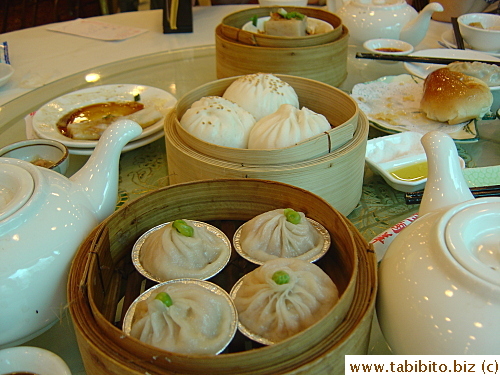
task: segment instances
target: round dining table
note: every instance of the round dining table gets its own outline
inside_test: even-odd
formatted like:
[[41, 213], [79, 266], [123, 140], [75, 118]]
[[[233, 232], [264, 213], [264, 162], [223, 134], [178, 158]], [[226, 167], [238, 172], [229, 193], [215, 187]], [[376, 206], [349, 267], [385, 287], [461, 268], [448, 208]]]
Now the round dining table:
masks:
[[[34, 27], [0, 35], [0, 42], [7, 42], [10, 61], [15, 70], [10, 80], [0, 88], [0, 147], [31, 136], [25, 118], [47, 102], [63, 94], [98, 84], [119, 83], [132, 83], [160, 87], [178, 98], [188, 91], [206, 82], [216, 80], [215, 59], [215, 28], [226, 15], [256, 5], [193, 6], [193, 33], [163, 34], [163, 10], [148, 10], [108, 15], [86, 19], [120, 27], [139, 29], [140, 33], [120, 40], [103, 40], [97, 37], [82, 36], [53, 30], [54, 24]], [[368, 242], [390, 227], [415, 214], [419, 206], [405, 204], [404, 194], [389, 187], [382, 179], [366, 168], [362, 200], [348, 217]], [[148, 192], [168, 184], [168, 175], [166, 171], [165, 142], [163, 137], [121, 155], [120, 164], [120, 204], [139, 197]], [[23, 344], [45, 348], [59, 355], [69, 366], [73, 375], [82, 375], [86, 373], [79, 352], [70, 316], [66, 312], [60, 320], [43, 334]], [[347, 93], [357, 84], [387, 76], [407, 73], [402, 62], [390, 63], [356, 58], [355, 54], [364, 50], [360, 45], [348, 45], [348, 77], [339, 87]], [[414, 50], [441, 48], [442, 34], [453, 28], [449, 23], [431, 21], [426, 37]], [[498, 129], [491, 134], [486, 131], [482, 134], [492, 143], [493, 157], [483, 158], [489, 151], [483, 147], [481, 159], [470, 156], [468, 166], [479, 167], [494, 165], [493, 158], [500, 157], [498, 153]], [[391, 354], [374, 318], [369, 354]], [[73, 154], [67, 175], [71, 175], [84, 164], [89, 155]], [[474, 145], [464, 145], [464, 154], [472, 154]], [[370, 138], [381, 135], [377, 129], [371, 129]]]

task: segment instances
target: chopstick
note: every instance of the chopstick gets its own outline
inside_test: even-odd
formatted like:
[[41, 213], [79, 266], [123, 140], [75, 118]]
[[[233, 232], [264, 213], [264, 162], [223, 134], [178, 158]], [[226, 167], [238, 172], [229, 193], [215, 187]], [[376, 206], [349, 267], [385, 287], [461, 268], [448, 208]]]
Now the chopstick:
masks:
[[[500, 185], [490, 185], [492, 186], [476, 187], [471, 187], [470, 190], [475, 198], [482, 197], [500, 196]], [[423, 194], [423, 190], [420, 191], [405, 193], [405, 200], [406, 204], [417, 204], [421, 203], [421, 201]]]
[[451, 17], [451, 18], [453, 29], [454, 34], [457, 46], [458, 49], [465, 50], [465, 47], [463, 38], [460, 31], [459, 25], [457, 19], [457, 17]]
[[449, 64], [456, 61], [467, 62], [474, 62], [476, 61], [489, 64], [496, 65], [500, 66], [500, 61], [496, 61], [474, 60], [470, 59], [448, 58], [433, 57], [415, 56], [406, 55], [406, 56], [387, 55], [370, 53], [365, 53], [357, 52], [355, 58], [381, 60], [394, 61], [413, 62], [417, 63], [438, 64], [448, 65]]

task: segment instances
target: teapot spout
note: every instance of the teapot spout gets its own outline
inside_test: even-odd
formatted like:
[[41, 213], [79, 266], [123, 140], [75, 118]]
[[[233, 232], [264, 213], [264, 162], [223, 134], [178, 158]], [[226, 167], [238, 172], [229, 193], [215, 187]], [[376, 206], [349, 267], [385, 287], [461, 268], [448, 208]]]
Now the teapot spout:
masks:
[[443, 132], [433, 131], [426, 134], [422, 137], [421, 141], [426, 153], [428, 168], [428, 175], [426, 184], [419, 211], [419, 216], [422, 216], [426, 213], [474, 199], [461, 170], [457, 149], [452, 138]]
[[423, 40], [426, 34], [429, 27], [431, 17], [434, 12], [441, 12], [444, 10], [443, 6], [439, 3], [431, 2], [422, 9], [418, 16], [406, 24], [401, 31], [399, 39], [403, 41], [407, 42], [411, 44], [415, 47]]
[[118, 191], [119, 162], [122, 149], [128, 142], [142, 133], [142, 127], [134, 121], [128, 120], [119, 120], [107, 128], [103, 133], [94, 151], [84, 166], [69, 179], [74, 183], [79, 186], [84, 193], [88, 198], [91, 206], [99, 222], [103, 220], [113, 212], [116, 206]]

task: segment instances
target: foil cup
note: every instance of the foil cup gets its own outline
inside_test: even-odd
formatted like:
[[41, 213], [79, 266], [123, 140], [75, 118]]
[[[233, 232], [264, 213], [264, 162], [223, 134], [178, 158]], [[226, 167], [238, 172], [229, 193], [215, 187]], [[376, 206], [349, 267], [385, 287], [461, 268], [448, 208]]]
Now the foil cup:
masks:
[[[204, 228], [210, 232], [224, 243], [224, 252], [219, 258], [216, 264], [208, 269], [207, 272], [200, 277], [196, 276], [187, 269], [185, 273], [181, 276], [167, 279], [154, 274], [144, 267], [140, 260], [142, 250], [143, 251], [147, 251], [147, 249], [144, 245], [149, 236], [173, 222], [167, 222], [156, 226], [144, 233], [136, 242], [133, 247], [131, 255], [133, 265], [139, 273], [148, 279], [160, 283], [177, 278], [197, 278], [202, 280], [206, 280], [211, 278], [223, 270], [230, 260], [231, 254], [231, 245], [230, 241], [222, 231], [212, 225], [198, 221], [190, 220], [195, 227], [200, 228]], [[168, 268], [168, 263], [164, 266]]]
[[222, 297], [224, 301], [230, 308], [231, 312], [231, 316], [226, 323], [229, 327], [227, 330], [227, 336], [224, 345], [216, 349], [213, 354], [216, 355], [221, 353], [230, 343], [234, 337], [238, 328], [238, 317], [236, 308], [233, 301], [227, 292], [217, 285], [211, 282], [203, 280], [186, 278], [187, 279], [175, 279], [158, 284], [148, 289], [138, 296], [130, 305], [125, 314], [122, 325], [122, 330], [126, 335], [131, 336], [132, 327], [134, 322], [134, 317], [138, 304], [151, 298], [155, 298], [156, 294], [161, 292], [167, 290], [169, 285], [175, 284], [194, 285], [198, 287], [206, 289], [210, 292]]

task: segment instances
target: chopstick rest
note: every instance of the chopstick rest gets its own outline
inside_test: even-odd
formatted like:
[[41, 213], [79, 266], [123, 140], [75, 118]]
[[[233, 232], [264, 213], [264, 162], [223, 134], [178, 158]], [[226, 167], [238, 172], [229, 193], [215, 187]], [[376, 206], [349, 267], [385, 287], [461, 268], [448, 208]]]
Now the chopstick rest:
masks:
[[[475, 198], [483, 197], [500, 196], [500, 185], [490, 185], [492, 186], [475, 187], [471, 187], [470, 190]], [[411, 192], [405, 194], [405, 200], [406, 204], [417, 204], [421, 203], [422, 196], [424, 191], [422, 189], [421, 191]]]
[[446, 58], [435, 57], [413, 56], [409, 55], [403, 56], [396, 56], [379, 54], [369, 53], [363, 53], [359, 52], [354, 56], [357, 58], [364, 59], [383, 60], [394, 61], [413, 62], [417, 63], [438, 64], [448, 65], [449, 64], [456, 61], [469, 62], [474, 62], [476, 61], [489, 64], [496, 65], [500, 66], [500, 61], [492, 61], [478, 60], [468, 59]]

